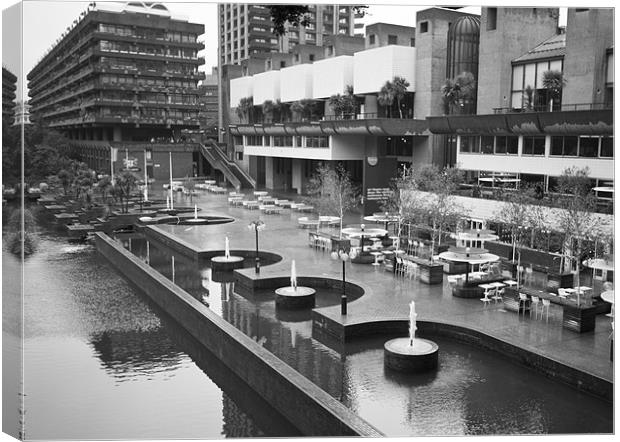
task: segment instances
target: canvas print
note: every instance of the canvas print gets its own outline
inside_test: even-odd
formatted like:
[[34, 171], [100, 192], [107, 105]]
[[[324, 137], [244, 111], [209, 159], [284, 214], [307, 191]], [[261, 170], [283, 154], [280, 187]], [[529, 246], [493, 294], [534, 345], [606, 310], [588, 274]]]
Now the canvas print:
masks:
[[2, 281], [3, 433], [21, 440], [131, 440], [253, 438], [575, 435], [588, 437], [614, 434], [614, 9], [610, 7], [491, 5], [453, 6], [403, 3], [329, 4], [26, 0], [4, 7], [2, 35]]

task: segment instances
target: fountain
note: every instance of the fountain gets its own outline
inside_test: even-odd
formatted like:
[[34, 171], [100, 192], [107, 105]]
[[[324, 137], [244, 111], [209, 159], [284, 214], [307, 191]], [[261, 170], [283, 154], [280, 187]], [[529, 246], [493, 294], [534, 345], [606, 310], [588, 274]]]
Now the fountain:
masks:
[[239, 256], [231, 256], [229, 248], [229, 240], [227, 236], [225, 239], [225, 251], [224, 256], [218, 256], [211, 258], [211, 267], [213, 272], [222, 272], [231, 271], [235, 269], [243, 267], [244, 258]]
[[393, 339], [385, 343], [384, 348], [384, 362], [387, 367], [396, 370], [406, 372], [422, 372], [436, 369], [438, 364], [438, 347], [436, 343], [432, 341], [415, 337], [417, 327], [416, 322], [417, 314], [415, 308], [415, 301], [410, 302], [409, 329], [409, 336], [407, 337]]
[[314, 308], [315, 304], [315, 289], [308, 287], [301, 287], [297, 285], [296, 269], [294, 260], [291, 261], [291, 269], [290, 286], [279, 288], [275, 290], [276, 296], [276, 306], [286, 308]]

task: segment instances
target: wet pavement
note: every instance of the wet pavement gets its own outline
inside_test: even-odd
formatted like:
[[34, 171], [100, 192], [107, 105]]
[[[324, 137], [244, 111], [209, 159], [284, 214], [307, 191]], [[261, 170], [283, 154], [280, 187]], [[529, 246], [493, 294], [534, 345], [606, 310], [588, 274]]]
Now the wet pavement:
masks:
[[[442, 285], [427, 285], [415, 279], [404, 278], [385, 271], [383, 266], [346, 263], [346, 281], [361, 285], [366, 289], [363, 297], [349, 303], [346, 319], [340, 315], [340, 306], [324, 307], [321, 312], [337, 321], [354, 323], [384, 319], [408, 319], [409, 303], [415, 300], [418, 320], [443, 322], [473, 329], [609, 381], [613, 381], [613, 364], [610, 360], [610, 335], [612, 331], [610, 318], [602, 314], [597, 315], [595, 331], [581, 334], [562, 328], [562, 308], [552, 303], [548, 322], [504, 310], [501, 302], [486, 305], [479, 300], [453, 297], [446, 278]], [[204, 192], [191, 200], [179, 193], [175, 196], [177, 205], [197, 205], [201, 210], [200, 215], [235, 217], [234, 223], [207, 226], [161, 225], [156, 227], [174, 234], [201, 250], [224, 249], [225, 237], [229, 237], [231, 249], [255, 250], [255, 232], [247, 227], [251, 221], [259, 219], [266, 224], [265, 229], [259, 232], [259, 250], [280, 254], [284, 259], [278, 263], [261, 268], [261, 277], [290, 276], [291, 260], [296, 260], [297, 276], [329, 277], [342, 280], [342, 263], [331, 259], [329, 253], [308, 246], [308, 229], [299, 227], [298, 218], [309, 215], [286, 209], [278, 214], [264, 214], [259, 211], [229, 205], [227, 195], [217, 195]], [[364, 222], [360, 213], [346, 215], [343, 226], [364, 223], [370, 227], [384, 227]], [[299, 200], [298, 196], [276, 192], [272, 196]], [[338, 234], [338, 226], [320, 230]], [[254, 273], [254, 269], [245, 269], [241, 272]], [[248, 190], [248, 199], [255, 199]], [[538, 283], [543, 275], [536, 275]]]

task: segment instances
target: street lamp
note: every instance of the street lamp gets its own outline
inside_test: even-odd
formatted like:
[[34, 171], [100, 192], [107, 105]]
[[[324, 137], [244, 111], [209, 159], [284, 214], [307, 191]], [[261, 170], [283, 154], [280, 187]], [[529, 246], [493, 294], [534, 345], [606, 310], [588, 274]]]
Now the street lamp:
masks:
[[255, 273], [258, 274], [260, 273], [260, 269], [259, 246], [259, 238], [258, 234], [259, 230], [263, 230], [265, 227], [265, 223], [261, 220], [254, 220], [247, 226], [250, 230], [254, 229], [255, 233], [256, 243], [255, 268]]
[[340, 259], [342, 262], [342, 284], [341, 307], [341, 315], [347, 315], [347, 300], [346, 289], [345, 268], [345, 264], [349, 259], [353, 259], [356, 257], [356, 253], [353, 249], [348, 253], [343, 250], [339, 250], [337, 251], [333, 251], [330, 256], [334, 260]]

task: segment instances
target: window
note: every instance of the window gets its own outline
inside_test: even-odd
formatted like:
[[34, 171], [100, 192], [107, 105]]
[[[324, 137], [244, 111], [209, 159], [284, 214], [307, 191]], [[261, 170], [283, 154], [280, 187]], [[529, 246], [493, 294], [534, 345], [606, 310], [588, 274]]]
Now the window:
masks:
[[280, 61], [280, 68], [282, 68], [286, 67], [286, 62], [284, 61]]
[[303, 147], [302, 140], [302, 136], [295, 136], [295, 147]]
[[560, 136], [552, 136], [551, 139], [551, 147], [550, 154], [560, 156], [577, 156], [577, 152], [578, 138], [575, 136], [570, 136], [566, 137]]
[[295, 62], [299, 62], [300, 60], [300, 55], [298, 54], [294, 54], [294, 60]]
[[271, 146], [271, 137], [269, 136], [264, 136], [263, 138], [264, 142], [263, 145], [266, 146]]
[[545, 153], [545, 136], [524, 136], [523, 139], [523, 155], [530, 155], [543, 156]]
[[238, 151], [234, 154], [236, 154], [236, 160], [239, 161], [243, 161], [243, 151]]
[[494, 152], [494, 137], [492, 136], [482, 136], [481, 139], [481, 153], [486, 154], [493, 154]]
[[495, 30], [497, 26], [497, 8], [488, 8], [487, 13], [487, 25], [486, 27], [487, 31], [491, 30]]
[[329, 144], [328, 137], [322, 136], [307, 136], [306, 139], [306, 147], [311, 148], [328, 148]]
[[398, 37], [395, 35], [388, 35], [388, 45], [397, 45], [398, 43]]
[[415, 38], [411, 38], [410, 41], [410, 45], [411, 47], [415, 47]]
[[476, 136], [461, 136], [460, 152], [465, 153], [480, 153], [480, 137]]
[[374, 45], [375, 44], [375, 40], [376, 36], [374, 34], [370, 34], [369, 37], [369, 43], [370, 45]]
[[605, 158], [613, 158], [613, 137], [601, 137], [601, 142], [600, 157]]
[[309, 54], [309, 61], [315, 61], [315, 54]]
[[246, 141], [246, 145], [251, 146], [261, 146], [263, 145], [262, 136], [254, 135], [250, 135], [246, 137], [247, 143]]
[[420, 23], [420, 33], [427, 33], [428, 31], [428, 21], [425, 21]]
[[333, 55], [334, 51], [334, 47], [330, 45], [331, 46], [327, 46], [327, 55], [329, 56]]
[[599, 137], [595, 137], [579, 136], [579, 157], [598, 157], [598, 151]]

